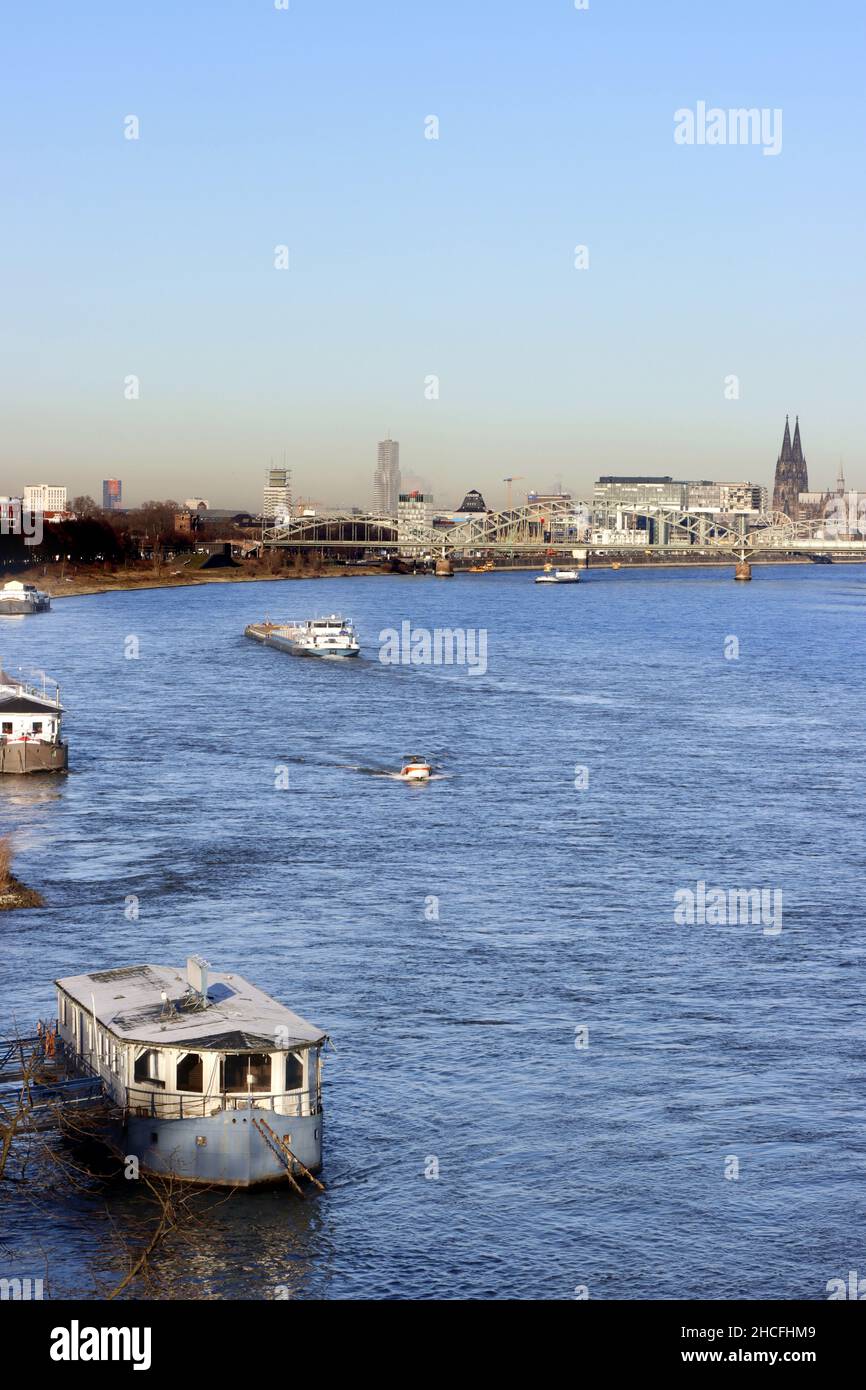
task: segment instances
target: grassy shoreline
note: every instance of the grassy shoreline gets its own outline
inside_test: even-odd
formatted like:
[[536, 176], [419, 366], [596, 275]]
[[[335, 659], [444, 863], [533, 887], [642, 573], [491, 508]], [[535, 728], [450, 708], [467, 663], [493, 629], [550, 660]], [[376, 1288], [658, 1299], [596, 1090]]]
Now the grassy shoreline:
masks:
[[286, 571], [270, 572], [258, 569], [252, 571], [243, 567], [177, 573], [164, 569], [120, 570], [112, 574], [80, 565], [72, 575], [55, 572], [31, 574], [31, 579], [55, 601], [62, 598], [160, 588], [196, 587], [216, 583], [249, 583], [373, 575], [383, 572], [377, 568], [326, 566], [317, 571]]

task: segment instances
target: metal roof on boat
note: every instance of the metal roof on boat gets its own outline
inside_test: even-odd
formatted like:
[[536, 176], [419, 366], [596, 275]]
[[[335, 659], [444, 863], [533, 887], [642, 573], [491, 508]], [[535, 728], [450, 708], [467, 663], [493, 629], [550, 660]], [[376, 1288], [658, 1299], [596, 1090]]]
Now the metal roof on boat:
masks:
[[[303, 1044], [320, 1043], [327, 1037], [320, 1028], [297, 1015], [241, 976], [209, 971], [206, 1008], [180, 1007], [188, 988], [188, 976], [181, 970], [160, 965], [142, 964], [57, 979], [55, 983], [92, 1016], [94, 1012], [99, 1023], [123, 1040], [174, 1047], [198, 1046], [218, 1050], [283, 1050]], [[174, 1009], [169, 1009], [162, 998], [163, 991]]]
[[22, 694], [10, 693], [0, 689], [0, 714], [14, 714], [18, 713], [29, 714], [42, 714], [63, 712], [54, 701], [42, 698], [41, 696], [29, 693]]

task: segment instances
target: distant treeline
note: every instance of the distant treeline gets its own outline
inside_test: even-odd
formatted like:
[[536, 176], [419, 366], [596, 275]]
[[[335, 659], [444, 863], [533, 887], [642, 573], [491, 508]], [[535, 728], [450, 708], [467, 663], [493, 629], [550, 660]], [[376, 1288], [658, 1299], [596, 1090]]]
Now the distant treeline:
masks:
[[47, 563], [59, 559], [82, 563], [128, 563], [139, 559], [142, 554], [163, 550], [179, 551], [190, 550], [209, 528], [198, 527], [194, 535], [178, 533], [175, 528], [175, 516], [184, 509], [172, 501], [146, 503], [140, 508], [121, 515], [101, 510], [91, 498], [75, 498], [72, 505], [76, 520], [46, 522], [40, 529], [33, 525], [39, 518], [27, 517], [25, 528], [31, 535], [14, 534], [8, 524], [0, 536], [0, 562], [5, 568], [36, 563]]
[[18, 534], [0, 534], [0, 559], [5, 567], [53, 561], [58, 558], [87, 563], [102, 560], [120, 562], [138, 556], [139, 548], [130, 534], [120, 532], [104, 521], [88, 518], [80, 520], [44, 524], [40, 541], [38, 529], [31, 538]]

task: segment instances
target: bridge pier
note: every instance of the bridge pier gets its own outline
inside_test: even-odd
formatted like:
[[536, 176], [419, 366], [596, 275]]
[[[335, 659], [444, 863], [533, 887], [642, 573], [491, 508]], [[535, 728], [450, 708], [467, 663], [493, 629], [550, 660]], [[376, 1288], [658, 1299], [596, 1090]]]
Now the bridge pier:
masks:
[[741, 560], [736, 563], [735, 570], [734, 579], [738, 581], [750, 581], [752, 578], [752, 565], [744, 560]]

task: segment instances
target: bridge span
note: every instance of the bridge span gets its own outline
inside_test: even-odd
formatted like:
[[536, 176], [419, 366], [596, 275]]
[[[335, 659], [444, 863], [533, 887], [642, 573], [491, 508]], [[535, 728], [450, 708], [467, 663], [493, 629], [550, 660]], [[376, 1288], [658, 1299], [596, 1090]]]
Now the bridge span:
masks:
[[293, 550], [459, 559], [480, 555], [542, 561], [548, 554], [576, 551], [604, 557], [643, 552], [650, 555], [703, 555], [746, 562], [751, 558], [776, 553], [866, 558], [866, 538], [840, 532], [827, 536], [825, 522], [795, 522], [780, 512], [743, 512], [726, 515], [709, 509], [686, 511], [661, 506], [642, 509], [619, 509], [616, 532], [592, 530], [587, 507], [568, 501], [547, 501], [467, 518], [447, 527], [407, 524], [385, 514], [327, 511], [291, 518], [284, 524], [262, 530], [264, 547]]

